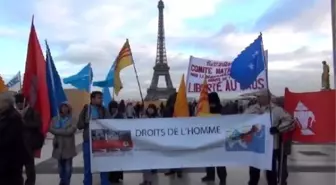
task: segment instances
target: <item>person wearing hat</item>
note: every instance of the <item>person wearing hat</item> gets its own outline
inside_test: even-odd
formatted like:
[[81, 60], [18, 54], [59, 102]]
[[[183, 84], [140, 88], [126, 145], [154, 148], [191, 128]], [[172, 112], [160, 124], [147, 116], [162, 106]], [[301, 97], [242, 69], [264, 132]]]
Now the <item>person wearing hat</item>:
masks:
[[[206, 170], [206, 176], [201, 179], [203, 183], [204, 182], [214, 182], [215, 180], [215, 170], [217, 170], [217, 174], [219, 179], [220, 179], [220, 185], [226, 185], [226, 180], [227, 174], [226, 167], [207, 167]], [[212, 92], [208, 94], [208, 98], [210, 109], [210, 113], [215, 114], [221, 114], [222, 110], [222, 106], [217, 92]]]
[[23, 119], [23, 135], [27, 151], [27, 155], [25, 159], [25, 168], [26, 178], [25, 185], [35, 185], [36, 179], [36, 174], [34, 156], [36, 151], [42, 148], [44, 143], [44, 136], [41, 131], [42, 123], [41, 117], [40, 116], [31, 106], [26, 103], [25, 98], [22, 94], [19, 93], [15, 95], [15, 102], [17, 110], [21, 115]]
[[[244, 114], [256, 114], [271, 113], [272, 125], [269, 131], [272, 136], [273, 134], [274, 140], [274, 148], [272, 162], [272, 171], [266, 170], [266, 178], [269, 185], [277, 185], [277, 160], [279, 160], [281, 156], [280, 148], [279, 144], [279, 140], [281, 133], [284, 133], [294, 129], [294, 121], [291, 115], [287, 113], [284, 109], [278, 106], [272, 102], [272, 97], [275, 97], [267, 90], [263, 90], [254, 94], [257, 98], [257, 103], [251, 106], [245, 110]], [[248, 185], [258, 185], [260, 177], [260, 169], [255, 168], [251, 166], [249, 170], [250, 178]], [[285, 182], [282, 184], [280, 185], [285, 185]]]

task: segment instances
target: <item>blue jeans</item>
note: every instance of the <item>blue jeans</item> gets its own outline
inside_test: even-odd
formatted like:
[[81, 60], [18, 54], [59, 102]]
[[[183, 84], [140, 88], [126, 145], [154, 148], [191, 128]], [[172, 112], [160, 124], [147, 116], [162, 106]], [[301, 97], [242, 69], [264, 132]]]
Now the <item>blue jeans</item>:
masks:
[[60, 185], [70, 185], [71, 178], [72, 174], [72, 158], [70, 159], [59, 159], [58, 162], [58, 166], [60, 181]]
[[[90, 145], [89, 141], [84, 141], [83, 144], [83, 150], [84, 168], [84, 179], [83, 184], [86, 185], [92, 185], [92, 175], [91, 170], [90, 153], [91, 153], [90, 149]], [[101, 185], [109, 185], [110, 183], [108, 177], [108, 172], [102, 172], [100, 173]]]

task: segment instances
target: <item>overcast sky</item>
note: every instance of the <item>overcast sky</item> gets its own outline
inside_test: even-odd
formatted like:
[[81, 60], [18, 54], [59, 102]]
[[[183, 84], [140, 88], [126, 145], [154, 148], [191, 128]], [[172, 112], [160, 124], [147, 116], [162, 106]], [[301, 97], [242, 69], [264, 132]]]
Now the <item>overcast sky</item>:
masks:
[[[272, 92], [277, 95], [283, 95], [285, 87], [289, 87], [292, 91], [315, 91], [321, 88], [322, 60], [327, 60], [332, 68], [331, 54], [332, 48], [330, 6], [330, 0], [193, 0], [165, 0], [165, 27], [168, 61], [171, 68], [170, 72], [174, 85], [178, 87], [181, 75], [186, 73], [189, 55], [220, 60], [231, 60], [258, 36], [259, 32], [263, 32], [265, 48], [269, 50], [269, 65], [270, 87]], [[143, 93], [149, 88], [155, 62], [157, 31], [157, 0], [101, 0], [97, 1], [87, 0], [0, 0], [0, 73], [7, 80], [20, 70], [24, 71], [27, 43], [31, 20], [31, 15], [35, 14], [35, 24], [41, 45], [44, 39], [48, 39], [49, 43], [56, 66], [61, 76], [65, 77], [75, 73], [90, 61], [94, 67], [94, 80], [103, 80], [105, 76], [126, 38], [129, 38], [133, 53]], [[138, 99], [139, 95], [133, 67], [129, 67], [120, 74], [125, 88], [120, 92], [120, 98]]]

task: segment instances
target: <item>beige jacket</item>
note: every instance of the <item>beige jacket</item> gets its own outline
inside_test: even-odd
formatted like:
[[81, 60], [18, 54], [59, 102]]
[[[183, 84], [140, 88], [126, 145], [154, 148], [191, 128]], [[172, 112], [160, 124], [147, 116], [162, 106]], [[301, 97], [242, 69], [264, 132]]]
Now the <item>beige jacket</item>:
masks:
[[56, 159], [69, 159], [74, 157], [77, 155], [76, 151], [75, 138], [75, 134], [77, 130], [77, 121], [73, 118], [71, 116], [67, 122], [64, 128], [57, 128], [55, 127], [61, 117], [57, 116], [52, 119], [49, 131], [51, 133], [54, 135], [53, 144], [53, 148], [52, 157]]
[[[245, 110], [244, 114], [256, 114], [270, 112], [270, 108], [272, 113], [271, 115], [272, 119], [272, 126], [276, 126], [278, 129], [280, 133], [291, 131], [294, 127], [295, 126], [294, 121], [291, 115], [287, 113], [284, 109], [272, 103], [271, 102], [271, 106], [267, 105], [268, 106], [261, 106], [258, 104], [253, 105]], [[279, 134], [275, 135], [274, 136], [274, 149], [279, 149]]]

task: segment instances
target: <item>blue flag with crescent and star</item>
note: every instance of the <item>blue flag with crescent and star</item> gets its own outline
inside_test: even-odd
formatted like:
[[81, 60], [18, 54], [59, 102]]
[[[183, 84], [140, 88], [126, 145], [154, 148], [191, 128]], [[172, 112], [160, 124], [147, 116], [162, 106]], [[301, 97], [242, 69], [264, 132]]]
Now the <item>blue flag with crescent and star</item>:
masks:
[[262, 34], [260, 34], [257, 39], [242, 51], [232, 62], [230, 76], [234, 79], [239, 83], [240, 83], [240, 88], [243, 90], [247, 89], [254, 83], [261, 72], [265, 70], [265, 60], [263, 46]]

